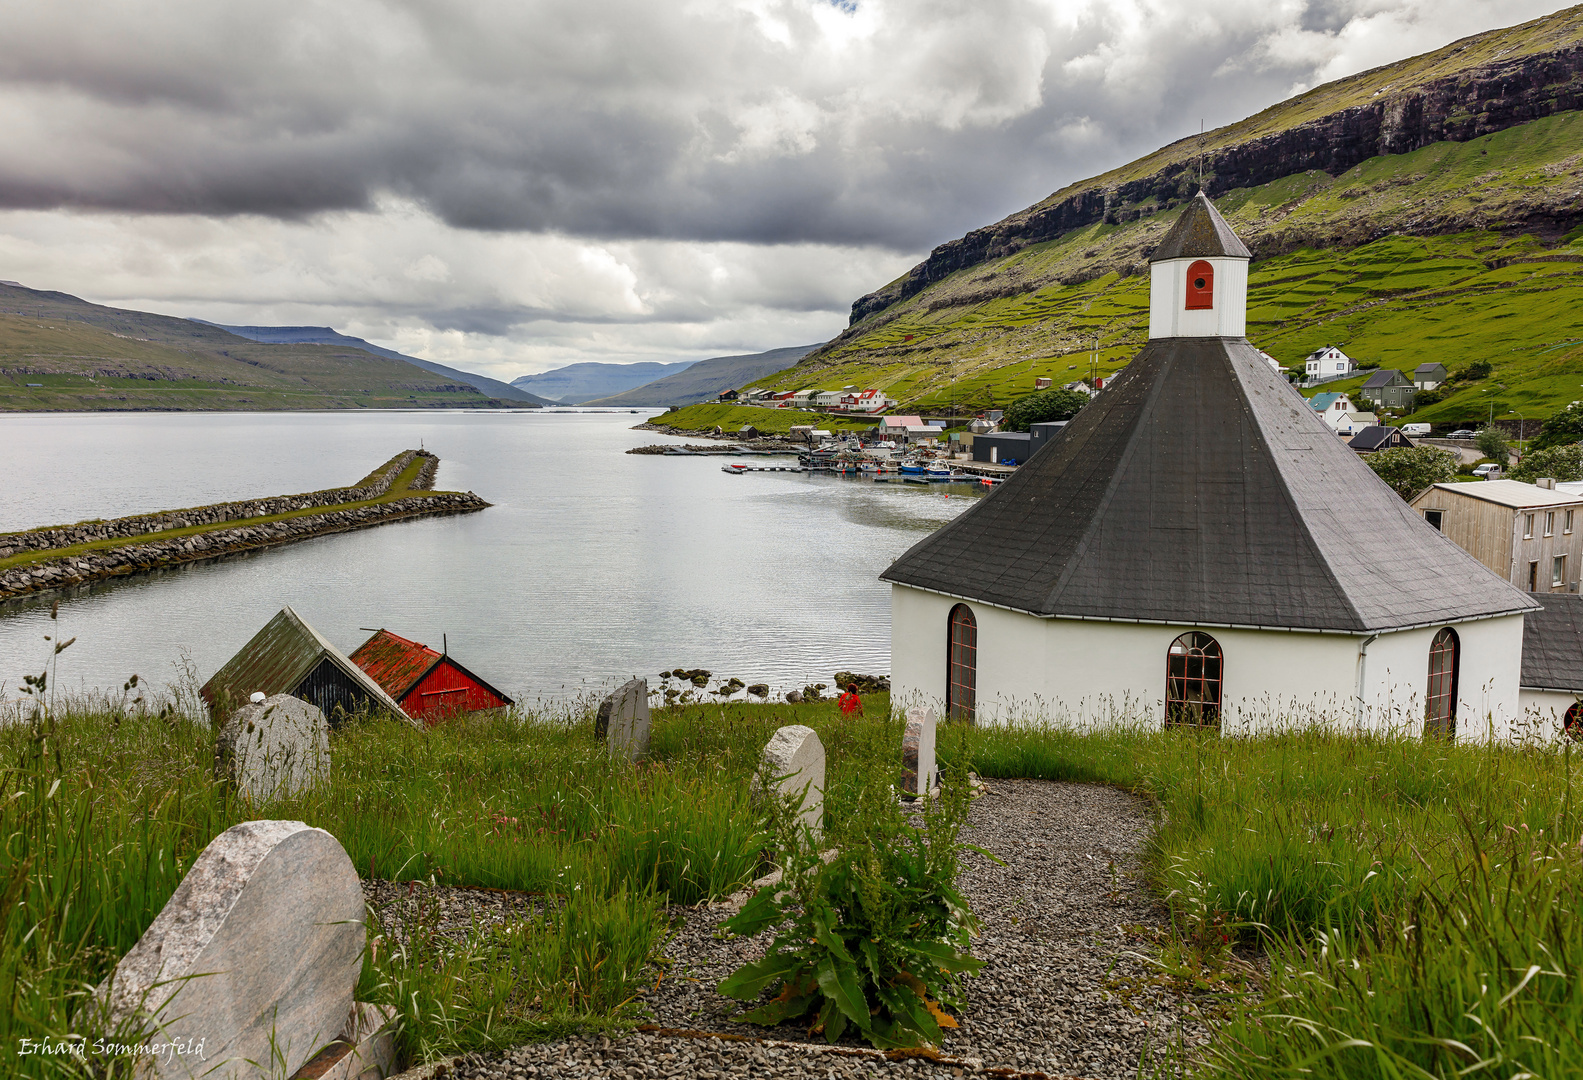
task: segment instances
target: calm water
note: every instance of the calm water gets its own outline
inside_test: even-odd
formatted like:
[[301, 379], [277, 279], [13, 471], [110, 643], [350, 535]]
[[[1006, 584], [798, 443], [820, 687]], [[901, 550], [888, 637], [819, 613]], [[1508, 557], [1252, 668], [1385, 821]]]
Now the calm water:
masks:
[[[627, 414], [354, 413], [0, 416], [0, 531], [346, 485], [403, 448], [424, 445], [442, 457], [437, 487], [473, 490], [496, 505], [481, 513], [385, 526], [82, 589], [61, 602], [59, 632], [78, 641], [60, 658], [59, 686], [114, 688], [134, 672], [163, 685], [175, 677], [175, 662], [187, 655], [204, 680], [286, 603], [347, 652], [379, 626], [438, 647], [444, 634], [457, 658], [501, 689], [527, 699], [583, 692], [624, 676], [683, 666], [786, 688], [828, 679], [836, 669], [889, 673], [889, 590], [876, 577], [898, 553], [969, 506], [979, 489], [966, 485], [903, 486], [794, 474], [724, 475], [722, 460], [625, 455], [629, 447], [666, 440], [629, 428], [643, 417]], [[24, 674], [42, 667], [51, 598], [0, 604], [0, 682], [10, 699]]]

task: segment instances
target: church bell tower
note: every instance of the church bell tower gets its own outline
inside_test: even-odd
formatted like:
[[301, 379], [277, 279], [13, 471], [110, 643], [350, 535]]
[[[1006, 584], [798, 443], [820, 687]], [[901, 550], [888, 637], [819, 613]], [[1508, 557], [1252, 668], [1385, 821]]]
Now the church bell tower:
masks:
[[1252, 255], [1201, 190], [1190, 202], [1151, 257], [1150, 338], [1207, 337], [1245, 338], [1248, 265]]

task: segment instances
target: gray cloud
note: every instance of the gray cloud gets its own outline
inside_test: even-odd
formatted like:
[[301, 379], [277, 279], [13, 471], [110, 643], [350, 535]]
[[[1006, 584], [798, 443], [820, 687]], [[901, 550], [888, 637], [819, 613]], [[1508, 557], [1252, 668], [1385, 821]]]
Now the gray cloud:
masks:
[[1069, 3], [1016, 0], [826, 3], [821, 0], [760, 0], [711, 6], [642, 2], [367, 0], [228, 5], [170, 0], [159, 4], [10, 5], [0, 46], [0, 116], [9, 146], [0, 161], [0, 207], [309, 218], [321, 212], [371, 209], [383, 194], [414, 200], [455, 228], [696, 241], [863, 244], [914, 252], [1190, 131], [1239, 118], [1340, 68], [1352, 70], [1477, 29], [1541, 13], [1550, 3], [1396, 0], [1267, 3], [1235, 0], [1189, 6], [1163, 0]]

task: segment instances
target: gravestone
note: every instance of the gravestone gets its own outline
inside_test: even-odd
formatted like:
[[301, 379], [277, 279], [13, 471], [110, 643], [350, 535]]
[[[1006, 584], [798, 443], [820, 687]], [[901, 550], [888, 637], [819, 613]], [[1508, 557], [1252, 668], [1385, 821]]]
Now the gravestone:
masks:
[[236, 709], [222, 726], [217, 739], [220, 761], [241, 794], [256, 805], [274, 797], [290, 797], [317, 785], [327, 778], [330, 762], [328, 724], [319, 707], [282, 693]]
[[817, 835], [821, 832], [823, 813], [823, 796], [825, 784], [825, 752], [815, 730], [800, 724], [779, 728], [766, 745], [762, 756], [767, 765], [769, 776], [777, 793], [799, 799], [799, 817]]
[[650, 716], [647, 680], [642, 678], [632, 678], [615, 691], [601, 703], [596, 720], [596, 735], [605, 741], [611, 752], [624, 755], [628, 760], [636, 760], [647, 752], [650, 739]]
[[233, 826], [205, 847], [166, 906], [96, 994], [100, 1030], [120, 1043], [158, 1043], [183, 1049], [138, 1057], [137, 1075], [161, 1078], [263, 1078], [291, 1074], [347, 1029], [365, 942], [363, 895], [357, 874], [343, 848], [331, 834], [296, 821], [252, 821]]
[[902, 749], [903, 758], [901, 788], [904, 793], [915, 796], [933, 793], [938, 783], [935, 757], [937, 724], [934, 710], [924, 707], [907, 709]]

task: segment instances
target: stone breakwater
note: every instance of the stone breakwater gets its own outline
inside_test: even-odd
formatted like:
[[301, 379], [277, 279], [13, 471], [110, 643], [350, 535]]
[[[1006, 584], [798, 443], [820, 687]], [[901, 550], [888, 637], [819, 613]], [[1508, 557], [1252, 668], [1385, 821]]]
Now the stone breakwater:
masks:
[[277, 515], [293, 511], [358, 502], [381, 497], [416, 457], [426, 459], [409, 490], [428, 490], [432, 487], [439, 462], [438, 457], [425, 450], [408, 450], [387, 462], [372, 478], [357, 487], [335, 488], [309, 493], [215, 504], [195, 508], [31, 530], [0, 535], [0, 559], [30, 551], [39, 551], [160, 532]]
[[[185, 537], [124, 545], [110, 549], [48, 559], [0, 572], [0, 599], [59, 589], [103, 579], [172, 566], [412, 518], [473, 512], [492, 505], [470, 492], [420, 495], [371, 506], [338, 510], [297, 518], [214, 530]], [[265, 499], [249, 505], [262, 505], [281, 501]]]

